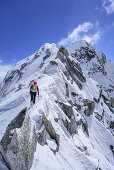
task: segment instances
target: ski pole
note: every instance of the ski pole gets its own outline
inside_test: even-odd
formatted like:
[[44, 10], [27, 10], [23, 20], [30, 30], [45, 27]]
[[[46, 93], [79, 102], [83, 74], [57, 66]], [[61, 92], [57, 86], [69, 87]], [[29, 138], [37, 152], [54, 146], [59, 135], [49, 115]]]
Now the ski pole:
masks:
[[38, 102], [39, 100], [39, 94], [38, 96]]

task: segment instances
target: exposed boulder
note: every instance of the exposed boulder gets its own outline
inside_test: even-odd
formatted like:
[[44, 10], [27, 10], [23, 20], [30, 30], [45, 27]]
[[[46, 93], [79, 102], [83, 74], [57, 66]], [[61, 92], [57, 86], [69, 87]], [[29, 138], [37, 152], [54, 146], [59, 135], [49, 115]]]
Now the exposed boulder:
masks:
[[84, 106], [87, 106], [87, 109], [84, 110], [85, 115], [88, 116], [92, 115], [94, 111], [95, 107], [95, 103], [94, 102], [87, 99], [84, 99], [83, 102], [84, 102]]
[[112, 96], [110, 99], [110, 105], [113, 109], [114, 107], [114, 98]]
[[79, 95], [74, 92], [71, 92], [72, 96], [75, 97]]
[[114, 129], [114, 121], [111, 121], [110, 124], [110, 128]]
[[27, 113], [27, 108], [25, 108], [14, 118], [8, 126], [4, 135], [1, 141], [1, 144], [3, 148], [6, 155], [8, 161], [12, 167], [12, 170], [18, 169], [17, 170], [23, 169], [24, 170], [28, 170], [31, 168], [35, 150], [36, 152], [36, 144], [37, 144], [35, 128], [31, 121], [29, 116]]
[[50, 61], [50, 64], [53, 65], [57, 65], [58, 67], [58, 63], [55, 61], [54, 60]]

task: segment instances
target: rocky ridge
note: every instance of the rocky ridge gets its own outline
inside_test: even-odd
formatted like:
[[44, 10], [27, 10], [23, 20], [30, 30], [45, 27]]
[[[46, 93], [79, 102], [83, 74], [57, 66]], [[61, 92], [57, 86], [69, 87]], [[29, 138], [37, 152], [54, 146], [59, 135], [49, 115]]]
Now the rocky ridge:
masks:
[[[113, 93], [113, 81], [112, 74], [109, 81], [109, 74], [107, 68], [105, 68], [108, 62], [106, 58], [103, 54], [98, 55], [98, 52], [86, 42], [77, 42], [78, 45], [75, 44], [67, 48], [62, 47], [58, 50], [54, 44], [44, 44], [36, 53], [24, 60], [16, 64], [16, 65], [6, 76], [1, 86], [1, 103], [0, 115], [3, 122], [7, 116], [7, 123], [2, 130], [3, 135], [1, 135], [0, 148], [1, 157], [4, 161], [5, 166], [10, 169], [21, 169], [25, 170], [32, 169], [49, 169], [69, 169], [78, 170], [78, 168], [84, 170], [89, 168], [93, 169], [114, 169], [113, 158], [114, 151], [113, 146], [114, 140], [113, 136], [114, 108], [114, 103], [112, 95]], [[40, 89], [40, 99], [33, 108], [30, 108], [29, 95], [28, 89], [34, 80], [38, 82]], [[107, 80], [107, 84], [96, 81], [99, 72]], [[49, 157], [48, 159], [53, 160], [54, 164], [50, 164], [47, 160], [47, 157], [42, 157], [42, 152]], [[5, 108], [9, 103], [9, 109]], [[66, 152], [70, 152], [68, 156]], [[12, 116], [9, 118], [9, 113]], [[109, 92], [109, 85], [111, 89]], [[11, 97], [13, 94], [13, 100]]]

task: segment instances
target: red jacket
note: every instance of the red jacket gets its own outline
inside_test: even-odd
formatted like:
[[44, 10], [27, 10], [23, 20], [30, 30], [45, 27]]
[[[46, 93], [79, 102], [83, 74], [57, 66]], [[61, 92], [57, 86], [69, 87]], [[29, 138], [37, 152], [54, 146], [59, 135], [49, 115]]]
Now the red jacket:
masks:
[[[34, 84], [32, 84], [30, 88], [30, 92], [31, 92], [31, 88], [32, 88]], [[39, 96], [39, 89], [37, 85], [37, 90]]]

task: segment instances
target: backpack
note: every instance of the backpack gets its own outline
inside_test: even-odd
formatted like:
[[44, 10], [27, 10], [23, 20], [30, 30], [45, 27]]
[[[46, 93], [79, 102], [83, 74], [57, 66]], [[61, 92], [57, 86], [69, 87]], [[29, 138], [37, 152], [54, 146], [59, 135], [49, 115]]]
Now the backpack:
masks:
[[37, 88], [36, 84], [35, 86], [34, 84], [31, 89], [32, 92], [36, 92]]

